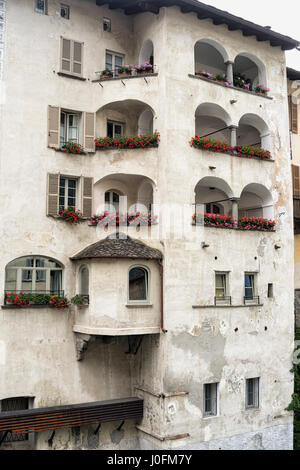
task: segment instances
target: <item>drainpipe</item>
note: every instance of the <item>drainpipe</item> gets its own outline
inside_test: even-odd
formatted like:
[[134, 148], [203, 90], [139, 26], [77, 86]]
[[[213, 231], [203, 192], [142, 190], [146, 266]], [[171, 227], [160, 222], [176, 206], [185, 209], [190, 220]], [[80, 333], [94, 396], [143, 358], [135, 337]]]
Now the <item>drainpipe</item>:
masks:
[[161, 306], [161, 329], [163, 333], [167, 333], [167, 330], [165, 330], [164, 325], [164, 306], [163, 304], [164, 300], [163, 293], [164, 295], [163, 286], [164, 276], [163, 269], [163, 265], [161, 260], [158, 260], [159, 267], [160, 273], [160, 284], [161, 290], [160, 288]]

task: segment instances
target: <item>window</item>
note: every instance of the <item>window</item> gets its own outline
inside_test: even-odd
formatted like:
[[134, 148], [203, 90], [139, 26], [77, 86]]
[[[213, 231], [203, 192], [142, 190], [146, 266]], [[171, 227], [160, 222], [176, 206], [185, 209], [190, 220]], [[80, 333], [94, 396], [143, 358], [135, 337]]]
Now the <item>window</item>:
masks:
[[71, 142], [79, 143], [79, 139], [80, 119], [81, 115], [78, 113], [71, 113], [62, 111], [60, 117], [60, 145], [61, 147], [67, 142], [73, 141]]
[[71, 40], [65, 38], [61, 38], [61, 72], [77, 76], [81, 76], [82, 74], [83, 45], [84, 44], [77, 41]]
[[[22, 397], [13, 398], [5, 399], [0, 401], [0, 411], [3, 412], [14, 411], [25, 410], [29, 409], [29, 399]], [[15, 442], [24, 441], [28, 440], [28, 434], [14, 434], [10, 432], [1, 431], [0, 434], [0, 441], [5, 442]]]
[[117, 71], [118, 68], [123, 66], [124, 64], [124, 56], [120, 54], [118, 54], [111, 52], [106, 52], [106, 56], [105, 67], [106, 68], [112, 71]]
[[116, 191], [112, 190], [105, 192], [105, 210], [108, 211], [112, 208], [111, 207], [112, 205], [117, 213], [119, 210], [120, 196]]
[[244, 295], [245, 304], [250, 302], [251, 303], [256, 302], [254, 303], [259, 303], [259, 298], [256, 294], [256, 274], [254, 273], [246, 273], [244, 278], [245, 286], [244, 285], [245, 290]]
[[225, 304], [231, 303], [231, 297], [227, 296], [228, 288], [228, 273], [216, 273], [215, 276], [215, 303], [216, 305]]
[[273, 284], [268, 284], [268, 298], [273, 298], [274, 294], [273, 289]]
[[103, 18], [103, 30], [106, 32], [111, 32], [111, 20], [108, 18]]
[[217, 398], [218, 392], [218, 385], [219, 384], [216, 383], [212, 384], [205, 384], [204, 387], [204, 417], [208, 417], [217, 416], [218, 410], [218, 402]]
[[258, 378], [254, 378], [250, 379], [246, 379], [246, 408], [259, 408], [259, 385], [260, 379]]
[[35, 0], [35, 11], [42, 14], [47, 14], [47, 0]]
[[111, 121], [107, 121], [107, 137], [116, 138], [114, 137], [124, 135], [124, 124], [117, 122]]
[[84, 296], [88, 296], [89, 294], [89, 272], [87, 267], [86, 266], [82, 266], [80, 270], [80, 295]]
[[138, 301], [142, 301], [144, 302], [148, 300], [148, 272], [146, 269], [139, 267], [135, 267], [130, 270], [129, 275], [129, 301], [137, 302]]
[[206, 213], [209, 214], [220, 214], [222, 213], [221, 208], [220, 206], [212, 203], [208, 203], [210, 204], [206, 204]]
[[77, 179], [72, 178], [60, 177], [59, 188], [59, 211], [64, 210], [69, 207], [73, 207], [76, 208], [76, 197], [77, 183]]
[[[290, 125], [290, 129], [293, 133], [298, 134], [298, 111], [297, 98], [293, 98], [292, 96], [289, 96], [289, 115]], [[295, 104], [294, 102], [295, 99]]]
[[29, 256], [20, 258], [9, 263], [6, 268], [5, 289], [6, 292], [16, 292], [20, 291], [25, 292], [48, 293], [60, 293], [62, 289], [62, 266], [54, 260], [45, 257], [37, 256]]
[[70, 7], [67, 5], [61, 4], [60, 9], [60, 13], [61, 17], [65, 19], [69, 19], [70, 17]]

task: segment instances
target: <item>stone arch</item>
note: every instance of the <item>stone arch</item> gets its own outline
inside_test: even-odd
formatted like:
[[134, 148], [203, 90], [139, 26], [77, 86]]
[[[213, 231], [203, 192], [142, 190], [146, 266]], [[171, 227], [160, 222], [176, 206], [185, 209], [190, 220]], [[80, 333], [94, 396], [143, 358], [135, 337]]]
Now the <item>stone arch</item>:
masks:
[[239, 125], [237, 133], [237, 145], [248, 145], [256, 147], [261, 147], [267, 150], [270, 150], [270, 131], [268, 126], [264, 120], [259, 116], [255, 114], [249, 113], [242, 116], [239, 122]]
[[270, 191], [263, 185], [256, 183], [251, 183], [246, 186], [243, 190], [240, 197], [239, 204], [239, 217], [259, 217], [267, 219], [274, 219], [274, 203], [272, 195]]
[[[197, 184], [195, 188], [195, 197], [196, 213], [203, 213], [207, 212], [211, 213], [211, 209], [215, 206], [219, 208], [219, 211], [215, 213], [231, 215], [232, 211], [232, 204], [231, 200], [233, 197], [233, 192], [231, 188], [226, 181], [220, 178], [214, 177], [203, 177]], [[208, 210], [208, 205], [210, 207]]]
[[152, 40], [149, 39], [145, 41], [144, 42], [141, 48], [139, 56], [139, 64], [142, 64], [146, 62], [152, 64], [150, 65], [154, 65], [154, 48]]
[[230, 143], [230, 130], [229, 128], [232, 124], [232, 120], [230, 116], [220, 105], [213, 103], [201, 103], [197, 108], [195, 114], [195, 134], [201, 137], [204, 136], [225, 142]]
[[254, 55], [250, 53], [243, 52], [238, 54], [235, 58], [233, 69], [234, 69], [234, 74], [241, 74], [247, 78], [251, 80], [252, 88], [259, 83], [267, 87], [267, 80], [266, 69], [265, 65], [259, 58]]
[[212, 39], [207, 38], [203, 38], [195, 43], [194, 49], [194, 53], [195, 73], [197, 73], [205, 71], [214, 75], [219, 74], [226, 74], [226, 63], [228, 60], [228, 55], [225, 49], [221, 44], [216, 41]]

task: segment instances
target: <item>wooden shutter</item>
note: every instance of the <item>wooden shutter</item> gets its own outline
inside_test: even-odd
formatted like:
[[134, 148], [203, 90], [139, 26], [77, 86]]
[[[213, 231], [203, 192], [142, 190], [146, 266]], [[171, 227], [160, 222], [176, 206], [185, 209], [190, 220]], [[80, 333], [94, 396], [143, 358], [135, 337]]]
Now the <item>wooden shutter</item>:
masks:
[[72, 68], [72, 72], [78, 75], [82, 75], [82, 58], [83, 48], [83, 44], [75, 41], [72, 41], [73, 45], [73, 55]]
[[60, 175], [58, 174], [48, 174], [47, 196], [47, 215], [49, 215], [53, 216], [58, 215], [59, 209], [59, 183]]
[[292, 132], [296, 134], [298, 134], [298, 108], [297, 104], [294, 104], [292, 98], [292, 96], [289, 96], [289, 104], [290, 122], [290, 127]]
[[64, 38], [61, 38], [61, 71], [64, 72], [71, 72], [71, 62], [72, 52], [71, 54], [72, 41]]
[[52, 148], [59, 148], [60, 142], [60, 131], [59, 133], [60, 125], [60, 107], [48, 106], [48, 146]]
[[92, 216], [92, 212], [93, 192], [93, 178], [87, 177], [82, 177], [82, 213], [84, 217], [88, 218]]
[[299, 166], [292, 165], [293, 184], [293, 195], [296, 197], [300, 197], [300, 170]]
[[91, 113], [85, 112], [84, 115], [84, 145], [85, 151], [90, 152], [94, 152], [95, 150], [95, 141], [94, 143], [95, 137], [95, 113]]

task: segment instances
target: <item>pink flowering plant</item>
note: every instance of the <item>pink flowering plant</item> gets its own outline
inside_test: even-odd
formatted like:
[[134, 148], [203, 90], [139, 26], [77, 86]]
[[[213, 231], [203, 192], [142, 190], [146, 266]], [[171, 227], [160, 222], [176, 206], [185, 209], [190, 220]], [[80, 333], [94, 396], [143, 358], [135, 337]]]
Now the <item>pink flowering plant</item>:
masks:
[[240, 74], [235, 74], [234, 77], [234, 86], [238, 88], [244, 89], [248, 91], [252, 91], [252, 84], [251, 80], [245, 77], [244, 75]]
[[211, 80], [216, 81], [222, 82], [224, 85], [228, 86], [232, 85], [231, 84], [226, 74], [220, 74], [214, 75], [208, 72], [204, 71], [200, 72], [198, 72], [195, 74]]
[[84, 148], [79, 144], [75, 142], [69, 141], [70, 142], [66, 142], [62, 147], [62, 151], [67, 153], [76, 154], [84, 154]]
[[267, 95], [270, 90], [270, 89], [261, 84], [257, 84], [254, 89], [255, 92], [260, 94]]
[[159, 143], [160, 139], [160, 135], [158, 131], [155, 131], [154, 134], [130, 137], [124, 136], [119, 136], [114, 138], [108, 137], [100, 137], [95, 139], [96, 150], [126, 149], [146, 148], [157, 147]]
[[133, 71], [135, 71], [139, 74], [140, 73], [153, 73], [153, 65], [148, 62], [144, 62], [144, 63], [133, 67]]
[[59, 213], [60, 217], [70, 224], [77, 224], [82, 221], [83, 215], [80, 211], [76, 211], [74, 207], [69, 207], [66, 209], [62, 210], [61, 209]]

